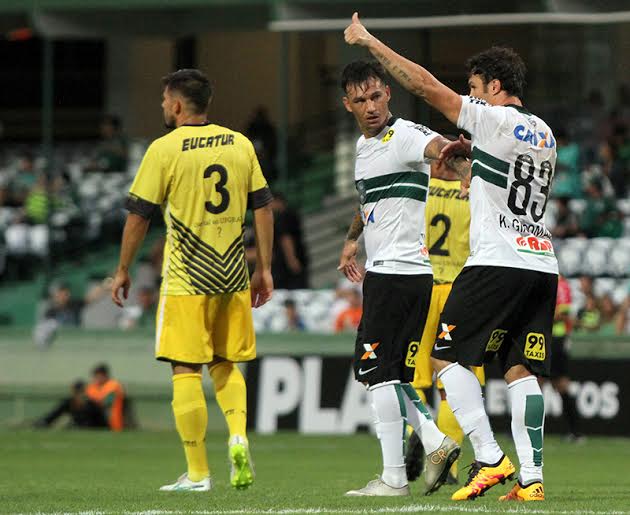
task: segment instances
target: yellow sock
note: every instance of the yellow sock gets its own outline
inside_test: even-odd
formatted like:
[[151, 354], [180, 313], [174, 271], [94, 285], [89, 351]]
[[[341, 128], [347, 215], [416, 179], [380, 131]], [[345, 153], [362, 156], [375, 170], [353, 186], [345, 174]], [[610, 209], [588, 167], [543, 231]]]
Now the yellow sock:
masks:
[[423, 389], [419, 388], [414, 388], [419, 397], [425, 406], [426, 406], [427, 402], [426, 395]]
[[210, 374], [213, 379], [217, 401], [224, 414], [228, 428], [230, 437], [238, 434], [246, 439], [247, 406], [246, 391], [246, 386], [244, 378], [238, 367], [234, 363], [227, 361], [223, 361], [213, 366], [210, 370]]
[[202, 378], [201, 374], [190, 373], [192, 374], [177, 374], [173, 376], [173, 400], [172, 405], [176, 427], [183, 444], [187, 462], [189, 479], [193, 481], [199, 481], [209, 475], [209, 471], [205, 443], [205, 438], [208, 418], [206, 401], [202, 387]]
[[[462, 444], [464, 438], [464, 434], [451, 409], [447, 401], [443, 399], [440, 403], [437, 420], [437, 425], [440, 430], [455, 441], [460, 445]], [[457, 478], [457, 461], [453, 463], [453, 464], [450, 470], [453, 475]]]

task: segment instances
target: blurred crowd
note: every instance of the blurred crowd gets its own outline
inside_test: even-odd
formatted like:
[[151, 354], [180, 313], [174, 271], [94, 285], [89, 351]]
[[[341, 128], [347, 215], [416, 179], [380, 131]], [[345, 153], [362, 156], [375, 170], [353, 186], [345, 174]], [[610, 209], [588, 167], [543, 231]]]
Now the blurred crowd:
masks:
[[[555, 128], [558, 158], [545, 221], [552, 233], [562, 273], [569, 278], [575, 298], [576, 331], [623, 334], [628, 332], [630, 260], [630, 203], [628, 187], [630, 176], [630, 86], [620, 86], [613, 109], [607, 108], [601, 91], [592, 91], [580, 109]], [[0, 278], [25, 278], [52, 253], [56, 258], [74, 257], [108, 242], [117, 242], [125, 214], [122, 208], [125, 195], [146, 146], [128, 141], [118, 118], [107, 115], [100, 122], [100, 141], [56, 148], [51, 167], [46, 167], [43, 157], [26, 148], [15, 148], [0, 155]], [[275, 216], [273, 270], [275, 285], [279, 292], [271, 306], [256, 313], [257, 329], [272, 331], [354, 331], [361, 317], [361, 288], [340, 281], [335, 290], [310, 291], [309, 256], [299, 210], [273, 186], [277, 175], [276, 130], [263, 106], [253, 111], [244, 131], [252, 141], [262, 166], [276, 193], [272, 206]], [[102, 327], [127, 329], [152, 325], [158, 295], [162, 241], [156, 243], [147, 261], [140, 264], [140, 280], [130, 295], [130, 302], [122, 312], [114, 309], [108, 299], [109, 279], [95, 276], [85, 288], [70, 284], [63, 277], [53, 283], [39, 307], [36, 340], [43, 345], [50, 344], [60, 326]], [[254, 234], [250, 228], [245, 228], [246, 258], [251, 268], [255, 260]]]
[[117, 236], [123, 216], [120, 209], [126, 188], [131, 180], [130, 171], [137, 162], [129, 159], [129, 146], [118, 118], [107, 114], [100, 123], [100, 141], [61, 145], [54, 149], [51, 161], [47, 162], [42, 153], [34, 154], [31, 147], [7, 147], [0, 157], [0, 272], [0, 278], [18, 279], [30, 276], [35, 268], [51, 254], [58, 257], [79, 255], [88, 245], [103, 241], [104, 236]]

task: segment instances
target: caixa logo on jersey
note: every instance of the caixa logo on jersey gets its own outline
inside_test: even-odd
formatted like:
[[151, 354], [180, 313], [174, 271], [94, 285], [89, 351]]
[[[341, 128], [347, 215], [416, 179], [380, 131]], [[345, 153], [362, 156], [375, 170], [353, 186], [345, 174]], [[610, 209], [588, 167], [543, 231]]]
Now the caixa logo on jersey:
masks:
[[522, 125], [515, 126], [513, 133], [518, 140], [529, 143], [533, 146], [544, 148], [553, 148], [556, 144], [555, 140], [550, 132], [543, 132], [539, 131], [535, 132], [528, 129]]
[[554, 252], [552, 244], [550, 240], [538, 238], [534, 236], [521, 236], [516, 238], [517, 252], [536, 254], [548, 256], [553, 256]]

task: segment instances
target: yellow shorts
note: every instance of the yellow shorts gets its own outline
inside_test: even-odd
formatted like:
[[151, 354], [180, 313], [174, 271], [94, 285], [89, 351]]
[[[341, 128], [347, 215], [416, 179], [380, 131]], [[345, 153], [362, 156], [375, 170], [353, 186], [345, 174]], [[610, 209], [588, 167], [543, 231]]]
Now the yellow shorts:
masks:
[[[423, 389], [430, 388], [433, 383], [433, 369], [430, 360], [431, 352], [436, 339], [437, 329], [441, 313], [451, 290], [452, 284], [434, 284], [429, 311], [425, 325], [416, 362], [416, 368], [412, 385], [415, 389]], [[485, 377], [483, 367], [471, 367], [473, 371], [479, 380], [482, 386], [485, 384]], [[438, 379], [437, 386], [439, 389], [443, 389], [442, 383]]]
[[155, 355], [158, 360], [196, 364], [205, 364], [211, 362], [217, 356], [233, 362], [249, 361], [256, 357], [255, 335], [253, 325], [250, 290], [246, 290], [227, 294], [203, 295], [161, 296], [156, 315], [156, 342]]

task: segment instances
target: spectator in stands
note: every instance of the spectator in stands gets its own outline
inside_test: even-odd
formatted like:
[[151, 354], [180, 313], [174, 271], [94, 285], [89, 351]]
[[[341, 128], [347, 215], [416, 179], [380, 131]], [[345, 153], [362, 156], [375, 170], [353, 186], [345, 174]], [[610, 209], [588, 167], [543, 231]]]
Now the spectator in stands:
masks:
[[100, 128], [101, 140], [98, 145], [95, 160], [89, 168], [91, 171], [112, 172], [126, 172], [128, 161], [128, 144], [123, 132], [120, 117], [109, 114], [102, 117]]
[[615, 323], [615, 333], [618, 335], [628, 334], [628, 317], [630, 309], [630, 285], [629, 283], [627, 293], [625, 298], [621, 304], [617, 313]]
[[361, 285], [353, 283], [345, 277], [341, 277], [338, 282], [335, 291], [335, 297], [332, 304], [330, 314], [334, 328], [334, 324], [339, 314], [347, 309], [350, 305], [350, 297], [354, 290], [360, 289]]
[[597, 237], [610, 237], [617, 238], [621, 236], [623, 232], [623, 228], [622, 217], [616, 206], [615, 199], [604, 194], [603, 189], [603, 182], [600, 177], [594, 176], [589, 181], [585, 190], [587, 203], [580, 220], [580, 233], [588, 238]]
[[107, 278], [101, 283], [95, 286], [89, 290], [83, 299], [79, 299], [73, 298], [69, 284], [64, 282], [55, 283], [49, 288], [50, 296], [48, 301], [48, 305], [44, 311], [44, 320], [55, 320], [58, 326], [72, 326], [76, 327], [81, 325], [81, 317], [84, 307], [108, 294], [111, 287], [112, 278]]
[[108, 365], [101, 364], [93, 369], [92, 374], [93, 379], [86, 389], [86, 394], [88, 398], [100, 406], [104, 412], [109, 426], [112, 431], [122, 431], [125, 425], [124, 413], [125, 401], [125, 392], [121, 383], [110, 377], [110, 371]]
[[362, 314], [362, 296], [358, 289], [352, 289], [349, 294], [348, 301], [349, 299], [349, 306], [338, 315], [335, 321], [335, 332], [338, 333], [349, 331], [356, 331], [360, 322]]
[[79, 326], [81, 322], [81, 312], [85, 304], [83, 300], [73, 298], [69, 284], [63, 282], [51, 285], [50, 294], [49, 305], [44, 314], [44, 319], [53, 319], [61, 326]]
[[298, 213], [289, 207], [285, 198], [281, 193], [276, 193], [271, 205], [274, 213], [274, 244], [273, 249], [272, 272], [275, 289], [304, 289], [309, 287], [308, 268], [308, 259], [302, 233], [301, 221]]
[[277, 143], [276, 129], [271, 122], [267, 111], [264, 106], [258, 106], [255, 110], [246, 128], [245, 135], [251, 140], [262, 169], [265, 176], [270, 183], [274, 182], [277, 176], [276, 165]]
[[284, 302], [285, 313], [286, 323], [286, 330], [291, 331], [305, 331], [306, 327], [297, 309], [296, 301], [292, 299], [286, 299]]
[[577, 236], [579, 229], [578, 217], [576, 215], [570, 208], [569, 204], [570, 198], [566, 196], [562, 196], [557, 199], [557, 210], [555, 224], [551, 231], [554, 238], [569, 238]]
[[576, 325], [576, 330], [587, 332], [597, 332], [601, 325], [601, 315], [596, 297], [593, 293], [585, 294], [585, 302], [584, 307], [579, 310], [577, 314]]
[[40, 175], [35, 184], [25, 198], [23, 208], [14, 221], [7, 229], [5, 235], [8, 255], [17, 256], [32, 256], [43, 257], [49, 253], [49, 230], [47, 225], [50, 212], [69, 212], [75, 209], [72, 199], [63, 176], [59, 175], [54, 176], [49, 182], [44, 175]]
[[71, 387], [71, 392], [70, 396], [62, 400], [57, 406], [44, 416], [35, 422], [35, 427], [49, 427], [55, 423], [58, 419], [64, 415], [68, 415], [71, 419], [69, 427], [74, 428], [107, 428], [108, 424], [103, 411], [99, 405], [87, 397], [85, 390], [85, 383], [79, 379]]
[[557, 158], [553, 184], [553, 195], [556, 197], [581, 198], [582, 194], [581, 173], [581, 162], [579, 145], [575, 142], [570, 140], [567, 130], [563, 127], [559, 127], [554, 133], [557, 144]]
[[618, 309], [610, 294], [605, 294], [599, 299], [600, 319], [601, 321], [599, 329], [599, 333], [609, 335], [615, 334]]
[[15, 207], [22, 207], [24, 204], [29, 193], [35, 186], [38, 178], [38, 174], [35, 169], [33, 155], [27, 152], [20, 157], [18, 163], [17, 172], [10, 182], [9, 186], [8, 201], [7, 205]]
[[125, 306], [123, 312], [120, 322], [120, 327], [125, 330], [143, 327], [148, 327], [155, 323], [155, 316], [157, 297], [155, 289], [148, 286], [143, 286], [138, 290], [136, 304]]
[[[614, 192], [615, 198], [625, 198], [627, 191], [628, 174], [627, 163], [619, 157], [619, 145], [615, 140], [610, 139], [600, 143], [598, 149], [598, 155], [601, 171], [609, 180]], [[625, 137], [625, 126], [618, 126], [613, 130], [622, 132], [618, 137], [618, 140], [623, 141]]]
[[590, 295], [594, 295], [594, 278], [589, 275], [582, 275], [579, 279], [579, 287], [582, 294], [586, 296]]
[[585, 153], [586, 164], [594, 162], [597, 145], [599, 143], [601, 135], [606, 133], [606, 124], [607, 116], [603, 94], [600, 90], [594, 89], [590, 91], [586, 100], [582, 105], [582, 110], [572, 125], [573, 125], [576, 131], [576, 139]]

